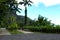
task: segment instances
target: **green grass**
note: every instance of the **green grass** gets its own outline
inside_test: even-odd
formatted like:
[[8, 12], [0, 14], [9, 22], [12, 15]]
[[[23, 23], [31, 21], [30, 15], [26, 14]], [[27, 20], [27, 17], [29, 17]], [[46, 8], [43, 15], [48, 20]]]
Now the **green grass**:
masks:
[[23, 34], [23, 33], [16, 30], [10, 30], [8, 31], [12, 34]]

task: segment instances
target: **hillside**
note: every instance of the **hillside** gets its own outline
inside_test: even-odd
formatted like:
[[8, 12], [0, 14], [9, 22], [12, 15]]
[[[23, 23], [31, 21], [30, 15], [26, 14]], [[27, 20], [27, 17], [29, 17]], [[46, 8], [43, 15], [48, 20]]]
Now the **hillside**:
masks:
[[[17, 21], [18, 23], [23, 24], [24, 24], [25, 17], [21, 15], [16, 15]], [[31, 23], [29, 22], [33, 20], [28, 17], [27, 18], [27, 24]]]

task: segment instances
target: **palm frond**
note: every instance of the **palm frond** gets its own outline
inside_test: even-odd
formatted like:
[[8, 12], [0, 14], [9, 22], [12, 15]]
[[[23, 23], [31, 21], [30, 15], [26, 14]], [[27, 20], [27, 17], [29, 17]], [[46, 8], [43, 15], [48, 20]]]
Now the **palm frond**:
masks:
[[13, 10], [19, 11], [17, 12], [21, 13], [20, 10], [23, 10], [17, 7], [13, 7], [16, 9]]
[[20, 10], [23, 10], [19, 8], [17, 8]]
[[30, 0], [27, 2], [34, 3]]
[[28, 5], [28, 6], [32, 6], [29, 2]]
[[23, 0], [23, 1], [24, 1], [25, 0]]
[[19, 11], [17, 12], [22, 13], [17, 9], [14, 10]]
[[19, 2], [20, 5], [21, 3], [21, 5], [25, 3], [23, 2]]
[[27, 3], [24, 4], [24, 5], [25, 6]]

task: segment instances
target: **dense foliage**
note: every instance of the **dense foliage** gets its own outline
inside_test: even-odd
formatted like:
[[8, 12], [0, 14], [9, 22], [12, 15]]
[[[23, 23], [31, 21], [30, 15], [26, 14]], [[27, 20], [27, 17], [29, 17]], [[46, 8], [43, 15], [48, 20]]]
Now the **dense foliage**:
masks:
[[[0, 3], [0, 27], [4, 27], [12, 30], [13, 29], [17, 29], [18, 27], [17, 20], [16, 22], [16, 17], [15, 14], [16, 16], [16, 11], [20, 12], [18, 7], [18, 3], [14, 0], [1, 0]], [[20, 8], [20, 10], [21, 10], [21, 9]]]
[[51, 23], [51, 20], [48, 20], [48, 19], [44, 17], [39, 15], [38, 18], [38, 20], [36, 21], [32, 21], [30, 25], [29, 23], [29, 25], [24, 27], [24, 29], [28, 29], [30, 31], [37, 32], [50, 33], [60, 33], [60, 25], [55, 25]]
[[[0, 28], [3, 28], [4, 27], [10, 30], [17, 30], [18, 28], [23, 28], [25, 30], [25, 29], [28, 29], [29, 31], [33, 31], [33, 32], [60, 33], [60, 25], [55, 25], [53, 23], [51, 23], [51, 20], [48, 20], [47, 18], [40, 15], [38, 16], [38, 20], [31, 20], [30, 18], [27, 17], [27, 6], [26, 5], [31, 5], [31, 4], [29, 4], [28, 2], [31, 2], [32, 3], [31, 1], [25, 1], [23, 0], [23, 2], [17, 3], [17, 1], [14, 0], [0, 0]], [[16, 11], [18, 11], [20, 13], [20, 11], [19, 10], [21, 10], [20, 8], [18, 8], [18, 6], [19, 4], [24, 4], [25, 7], [25, 16], [18, 16], [16, 15]], [[25, 25], [27, 23], [27, 25]], [[24, 21], [25, 21], [25, 22]], [[25, 24], [24, 23], [25, 23]]]

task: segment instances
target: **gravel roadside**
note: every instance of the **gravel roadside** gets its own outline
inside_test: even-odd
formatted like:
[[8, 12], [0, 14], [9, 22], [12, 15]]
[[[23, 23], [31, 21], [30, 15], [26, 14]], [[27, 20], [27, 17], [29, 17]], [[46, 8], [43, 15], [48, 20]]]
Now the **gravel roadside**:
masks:
[[10, 33], [7, 29], [6, 31], [6, 28], [1, 28], [0, 31], [0, 35], [10, 35]]
[[25, 34], [34, 33], [32, 32], [22, 30], [17, 30]]

